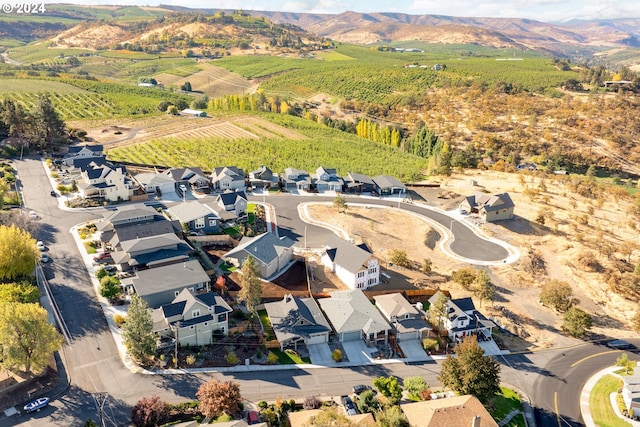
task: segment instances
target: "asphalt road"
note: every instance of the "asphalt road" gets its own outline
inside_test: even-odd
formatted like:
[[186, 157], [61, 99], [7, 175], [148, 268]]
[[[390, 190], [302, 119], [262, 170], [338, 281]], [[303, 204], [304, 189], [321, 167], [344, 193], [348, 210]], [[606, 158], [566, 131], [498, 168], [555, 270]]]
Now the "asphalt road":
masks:
[[[55, 399], [49, 407], [35, 414], [0, 419], [0, 426], [79, 426], [88, 418], [99, 419], [94, 397], [96, 393], [107, 392], [104, 410], [106, 426], [128, 426], [130, 407], [142, 397], [156, 395], [168, 402], [178, 402], [194, 398], [198, 385], [211, 378], [240, 381], [243, 397], [252, 402], [282, 398], [303, 398], [310, 395], [333, 396], [347, 393], [354, 383], [371, 383], [373, 377], [393, 375], [402, 378], [419, 374], [434, 387], [438, 386], [437, 375], [440, 369], [437, 363], [417, 365], [392, 364], [336, 369], [295, 369], [242, 373], [185, 374], [161, 376], [135, 374], [126, 369], [121, 361], [76, 245], [69, 232], [73, 225], [100, 217], [99, 211], [61, 211], [49, 193], [51, 189], [40, 160], [28, 159], [15, 163], [23, 188], [27, 209], [36, 211], [41, 218], [42, 226], [35, 237], [47, 245], [52, 262], [47, 265], [46, 273], [73, 340], [70, 346], [65, 346], [60, 353], [66, 362], [71, 385], [65, 394]], [[612, 364], [620, 353], [595, 344], [585, 344], [571, 349], [552, 350], [522, 355], [503, 356], [502, 380], [526, 391], [539, 411], [542, 426], [582, 426], [578, 403], [582, 387], [593, 373]], [[283, 234], [288, 234], [303, 243], [305, 226], [308, 247], [321, 244], [327, 233], [326, 229], [305, 224], [298, 217], [295, 201], [306, 200], [293, 196], [278, 196], [267, 199], [278, 210], [278, 223]], [[441, 224], [451, 227], [450, 219], [436, 216]], [[458, 224], [454, 223], [452, 228], [461, 243], [467, 236], [458, 237]], [[416, 206], [401, 204], [402, 208], [413, 210]], [[368, 205], [385, 201], [367, 200]], [[501, 256], [500, 252], [494, 252], [493, 256]]]

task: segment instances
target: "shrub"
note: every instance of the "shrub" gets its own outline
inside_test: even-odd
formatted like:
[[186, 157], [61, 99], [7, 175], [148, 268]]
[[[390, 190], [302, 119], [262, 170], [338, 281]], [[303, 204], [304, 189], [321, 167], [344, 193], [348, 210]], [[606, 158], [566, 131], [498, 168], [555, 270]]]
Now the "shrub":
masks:
[[115, 315], [114, 313], [113, 319], [116, 324], [119, 328], [126, 322], [126, 316], [122, 315], [124, 314], [117, 313]]
[[109, 275], [107, 271], [103, 268], [100, 268], [100, 269], [96, 271], [96, 279], [97, 277], [100, 281], [103, 278], [108, 276]]
[[335, 349], [332, 353], [332, 358], [335, 362], [339, 362], [342, 361], [343, 355], [341, 350], [339, 349]]
[[438, 351], [440, 342], [436, 339], [430, 338], [426, 338], [422, 340], [422, 345], [424, 350], [427, 351]]
[[185, 360], [188, 366], [192, 366], [195, 364], [196, 360], [196, 359], [195, 355], [191, 354], [189, 354], [186, 358]]
[[239, 357], [233, 351], [229, 351], [231, 352], [228, 352], [225, 358], [228, 364], [229, 363], [231, 365], [237, 365], [239, 362]]
[[303, 405], [303, 409], [307, 410], [318, 409], [323, 404], [317, 396], [306, 396], [304, 400]]
[[270, 364], [276, 364], [278, 361], [278, 356], [274, 353], [270, 351], [267, 356], [267, 363]]

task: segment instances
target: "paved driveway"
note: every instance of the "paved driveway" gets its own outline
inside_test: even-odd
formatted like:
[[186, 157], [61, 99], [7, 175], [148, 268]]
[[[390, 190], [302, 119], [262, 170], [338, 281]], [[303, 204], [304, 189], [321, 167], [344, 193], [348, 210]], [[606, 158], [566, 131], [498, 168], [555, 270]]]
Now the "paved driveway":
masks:
[[327, 343], [323, 343], [319, 344], [313, 344], [307, 345], [307, 349], [311, 360], [311, 363], [315, 365], [326, 366], [330, 366], [334, 367], [338, 365], [333, 359], [331, 349]]
[[375, 348], [368, 348], [362, 340], [343, 342], [342, 345], [348, 359], [351, 364], [360, 364], [365, 365], [371, 363], [371, 353], [372, 353], [378, 350]]
[[432, 361], [432, 357], [428, 356], [422, 347], [420, 340], [413, 339], [411, 340], [401, 341], [398, 343], [405, 355], [406, 360], [405, 361], [409, 363]]

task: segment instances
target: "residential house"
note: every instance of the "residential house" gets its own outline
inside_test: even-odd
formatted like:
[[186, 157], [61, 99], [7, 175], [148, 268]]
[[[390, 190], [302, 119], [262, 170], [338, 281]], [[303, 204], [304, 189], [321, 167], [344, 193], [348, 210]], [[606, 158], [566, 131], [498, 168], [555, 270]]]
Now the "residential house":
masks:
[[158, 308], [163, 305], [171, 303], [175, 297], [179, 295], [182, 290], [187, 289], [192, 292], [207, 290], [210, 284], [210, 279], [200, 264], [197, 260], [186, 260], [188, 261], [175, 263], [137, 271], [133, 277], [125, 278], [120, 282], [128, 293], [136, 292], [151, 308]]
[[194, 249], [174, 233], [166, 233], [168, 234], [157, 235], [124, 241], [117, 247], [115, 251], [111, 252], [111, 256], [116, 266], [122, 271], [129, 271], [134, 268], [139, 270], [145, 268], [149, 268], [188, 260]]
[[[447, 306], [447, 313], [444, 317], [440, 319], [442, 327], [448, 331], [448, 335], [451, 342], [456, 343], [463, 340], [465, 336], [473, 335], [477, 335], [479, 341], [490, 339], [492, 335], [492, 330], [495, 326], [494, 322], [488, 319], [480, 312], [476, 309], [472, 300], [470, 297], [456, 299], [448, 299]], [[438, 291], [428, 300], [432, 307], [442, 293]]]
[[282, 182], [285, 189], [290, 190], [304, 190], [306, 191], [310, 189], [312, 183], [311, 178], [307, 172], [303, 170], [299, 170], [294, 168], [286, 168], [282, 176]]
[[274, 175], [271, 169], [264, 165], [260, 165], [260, 167], [253, 171], [249, 172], [249, 183], [252, 188], [257, 189], [267, 189], [277, 185], [279, 181], [277, 175]]
[[[248, 202], [245, 192], [241, 190], [237, 190], [233, 191], [226, 191], [218, 195], [216, 199], [216, 203], [221, 208], [218, 212], [221, 216], [223, 220], [233, 219], [237, 217], [242, 217], [246, 215]], [[222, 216], [225, 215], [223, 211], [234, 214], [231, 216]]]
[[376, 188], [374, 183], [372, 179], [368, 176], [360, 173], [349, 172], [345, 178], [345, 190], [350, 193], [366, 194], [370, 194], [375, 192]]
[[369, 346], [374, 346], [379, 342], [387, 343], [389, 334], [391, 328], [380, 313], [360, 289], [330, 292], [330, 298], [321, 298], [318, 302], [337, 335], [340, 342], [356, 341], [362, 339]]
[[465, 198], [459, 205], [459, 209], [465, 212], [478, 214], [485, 222], [491, 222], [513, 218], [514, 208], [515, 206], [508, 193], [504, 193], [493, 195], [478, 192]]
[[640, 418], [640, 374], [634, 373], [633, 375], [623, 376], [623, 382], [622, 395], [627, 411], [631, 418], [636, 419]]
[[166, 176], [171, 178], [174, 182], [174, 191], [178, 191], [181, 185], [186, 187], [184, 188], [190, 188], [194, 191], [199, 191], [201, 192], [208, 191], [210, 184], [209, 179], [200, 167], [192, 167], [190, 168], [175, 168], [169, 169], [163, 173]]
[[401, 195], [406, 194], [406, 186], [394, 177], [390, 176], [382, 175], [378, 175], [380, 176], [373, 177], [372, 180], [375, 186], [375, 190], [377, 194], [383, 196], [396, 194]]
[[316, 302], [313, 298], [299, 298], [287, 293], [283, 300], [264, 304], [265, 311], [266, 310], [277, 339], [279, 341], [281, 350], [292, 347], [296, 350], [299, 343], [306, 345], [324, 343], [328, 342], [331, 329], [328, 323]]
[[321, 192], [328, 191], [342, 191], [344, 183], [343, 179], [337, 175], [336, 169], [327, 169], [321, 166], [322, 167], [317, 168], [313, 183], [317, 191]]
[[208, 345], [212, 343], [214, 334], [228, 334], [228, 319], [232, 309], [223, 298], [213, 292], [195, 294], [185, 288], [171, 302], [152, 311], [152, 318], [154, 323], [153, 332], [162, 337], [176, 337], [176, 328], [178, 341], [181, 346], [197, 346]]
[[337, 275], [340, 280], [351, 289], [366, 289], [380, 284], [380, 269], [377, 258], [373, 256], [369, 249], [365, 244], [355, 245], [337, 237], [338, 236], [332, 235], [324, 246], [325, 250], [321, 257], [321, 262]]
[[379, 295], [374, 297], [375, 305], [389, 323], [391, 324], [395, 331], [396, 338], [398, 342], [410, 340], [420, 340], [429, 336], [431, 328], [424, 317], [424, 313], [415, 307], [400, 293], [393, 293], [391, 294]]
[[[288, 413], [290, 427], [307, 427], [314, 426], [313, 420], [323, 409], [314, 409], [312, 410], [307, 410], [293, 411]], [[363, 414], [358, 414], [348, 417], [351, 426], [375, 426], [376, 424], [372, 414], [370, 413]]]
[[133, 192], [133, 187], [130, 179], [127, 175], [126, 170], [123, 166], [115, 166], [109, 162], [101, 164], [92, 162], [87, 165], [85, 170], [81, 170], [81, 175], [82, 181], [77, 183], [80, 194], [83, 198], [99, 197], [112, 202], [129, 200]]
[[498, 427], [498, 425], [480, 401], [474, 395], [466, 395], [462, 396], [456, 396], [439, 399], [408, 403], [401, 403], [400, 407], [406, 416], [411, 427]]
[[245, 176], [243, 170], [233, 166], [229, 167], [218, 167], [213, 170], [211, 176], [211, 186], [214, 191], [237, 190], [245, 190]]
[[167, 211], [171, 218], [177, 220], [182, 224], [185, 224], [188, 231], [207, 233], [217, 233], [221, 232], [221, 219], [217, 212], [207, 205], [196, 201], [181, 203], [168, 208]]
[[225, 254], [224, 259], [239, 267], [243, 264], [247, 257], [251, 255], [255, 260], [260, 273], [263, 278], [268, 278], [288, 268], [289, 264], [292, 260], [294, 241], [288, 237], [278, 237], [272, 233], [266, 233], [253, 237], [243, 237], [238, 246]]
[[83, 145], [81, 146], [70, 146], [66, 154], [63, 159], [63, 163], [68, 166], [72, 166], [74, 160], [82, 158], [95, 158], [104, 156], [104, 152], [103, 145]]
[[140, 187], [145, 189], [146, 193], [151, 194], [157, 194], [160, 196], [164, 194], [169, 194], [174, 192], [176, 188], [176, 183], [172, 176], [170, 176], [164, 173], [141, 173], [133, 176], [134, 181], [136, 181]]

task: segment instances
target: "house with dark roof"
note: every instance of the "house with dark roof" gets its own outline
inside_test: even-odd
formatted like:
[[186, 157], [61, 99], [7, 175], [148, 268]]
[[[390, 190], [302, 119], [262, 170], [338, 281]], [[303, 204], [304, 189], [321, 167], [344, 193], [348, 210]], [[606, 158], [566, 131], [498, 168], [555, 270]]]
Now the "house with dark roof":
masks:
[[[478, 341], [491, 339], [492, 335], [492, 330], [496, 326], [494, 322], [488, 319], [480, 312], [475, 307], [474, 303], [470, 297], [455, 299], [448, 299], [446, 315], [440, 319], [441, 324], [448, 332], [449, 339], [454, 343], [462, 341], [466, 336], [473, 335], [478, 336]], [[428, 301], [432, 305], [436, 302], [442, 293], [438, 290]]]
[[498, 425], [487, 410], [475, 396], [471, 395], [463, 395], [436, 399], [432, 400], [408, 403], [401, 403], [400, 408], [404, 413], [411, 427], [498, 427]]
[[208, 345], [212, 343], [214, 334], [228, 335], [228, 319], [232, 309], [222, 297], [213, 292], [195, 294], [187, 289], [183, 289], [169, 304], [164, 305], [152, 311], [153, 327], [153, 332], [160, 337], [170, 337], [175, 338], [177, 331], [178, 344], [182, 346], [197, 346]]
[[337, 275], [340, 280], [351, 289], [365, 289], [380, 284], [380, 269], [378, 261], [373, 255], [366, 244], [355, 245], [336, 236], [332, 235], [324, 245], [325, 250], [321, 257], [321, 262], [333, 272]]
[[382, 196], [391, 195], [401, 195], [406, 194], [406, 186], [394, 177], [385, 175], [381, 175], [371, 178], [375, 186], [375, 190], [377, 194]]
[[81, 168], [81, 175], [82, 181], [77, 183], [80, 194], [84, 198], [99, 197], [112, 202], [129, 200], [133, 192], [133, 187], [130, 179], [127, 175], [126, 169], [122, 166], [115, 166], [108, 162], [99, 164], [95, 162], [90, 162], [83, 171]]
[[312, 298], [299, 298], [288, 294], [284, 296], [283, 300], [264, 304], [264, 306], [281, 349], [292, 348], [296, 350], [299, 344], [307, 345], [325, 343], [329, 340], [330, 325], [322, 313], [316, 301]]
[[369, 346], [374, 346], [379, 342], [387, 342], [391, 327], [371, 302], [360, 289], [330, 292], [330, 298], [322, 298], [317, 301], [337, 335], [340, 342], [363, 340]]
[[185, 224], [188, 230], [206, 233], [217, 233], [221, 232], [221, 219], [217, 212], [206, 204], [203, 204], [198, 201], [191, 201], [175, 205], [167, 209], [167, 212], [171, 218], [176, 220], [183, 224]]
[[365, 194], [369, 194], [375, 192], [376, 188], [374, 183], [372, 179], [368, 176], [363, 174], [353, 172], [349, 172], [344, 179], [345, 187], [345, 191], [350, 193]]
[[514, 211], [515, 205], [508, 193], [497, 194], [493, 195], [478, 192], [463, 199], [459, 205], [459, 209], [465, 212], [477, 214], [486, 222], [491, 222], [508, 219], [512, 219]]
[[166, 177], [168, 177], [174, 181], [174, 191], [178, 190], [182, 185], [195, 191], [208, 191], [210, 182], [205, 172], [204, 173], [200, 167], [191, 167], [189, 168], [173, 168], [169, 169], [163, 173]]
[[68, 150], [63, 159], [63, 163], [68, 166], [72, 166], [74, 160], [84, 158], [95, 158], [104, 156], [104, 150], [103, 145], [83, 145], [81, 146], [70, 146]]
[[260, 167], [253, 171], [249, 172], [249, 183], [252, 188], [264, 189], [273, 187], [278, 185], [279, 179], [277, 175], [278, 174], [274, 174], [271, 169], [264, 165], [260, 165]]
[[290, 167], [285, 169], [284, 173], [282, 175], [282, 182], [285, 189], [290, 190], [308, 190], [311, 188], [312, 182], [311, 178], [308, 173], [304, 170], [300, 170]]
[[112, 259], [118, 268], [123, 271], [128, 271], [133, 268], [137, 269], [148, 268], [180, 261], [187, 261], [194, 250], [183, 240], [173, 233], [167, 234], [157, 235], [124, 241], [120, 244], [119, 249], [111, 252]]
[[[217, 210], [220, 216], [224, 215], [222, 211], [235, 214], [231, 219], [246, 215], [248, 202], [247, 196], [243, 190], [230, 190], [219, 194], [216, 198], [216, 203], [221, 210]], [[230, 218], [223, 217], [222, 219], [226, 220]]]
[[209, 289], [210, 279], [200, 264], [197, 260], [187, 260], [187, 261], [164, 265], [142, 270], [136, 270], [135, 276], [122, 279], [121, 284], [128, 293], [136, 292], [142, 299], [146, 301], [150, 308], [157, 308], [170, 303], [186, 288], [193, 293]]
[[397, 341], [400, 342], [411, 340], [421, 340], [429, 336], [431, 330], [430, 326], [424, 317], [424, 313], [420, 311], [415, 307], [400, 293], [393, 293], [382, 295], [374, 296], [375, 305], [389, 323], [393, 327]]
[[257, 266], [263, 278], [268, 278], [286, 269], [292, 260], [294, 241], [288, 237], [278, 237], [272, 233], [266, 233], [253, 237], [243, 237], [238, 246], [225, 254], [223, 258], [240, 268], [250, 254], [256, 261]]
[[313, 184], [317, 191], [321, 192], [328, 191], [342, 191], [344, 183], [342, 178], [338, 176], [336, 169], [331, 169], [325, 168], [321, 166], [316, 169], [316, 173], [313, 179]]
[[245, 190], [245, 176], [243, 170], [233, 166], [229, 167], [218, 167], [213, 170], [211, 176], [211, 186], [214, 191], [237, 190]]

